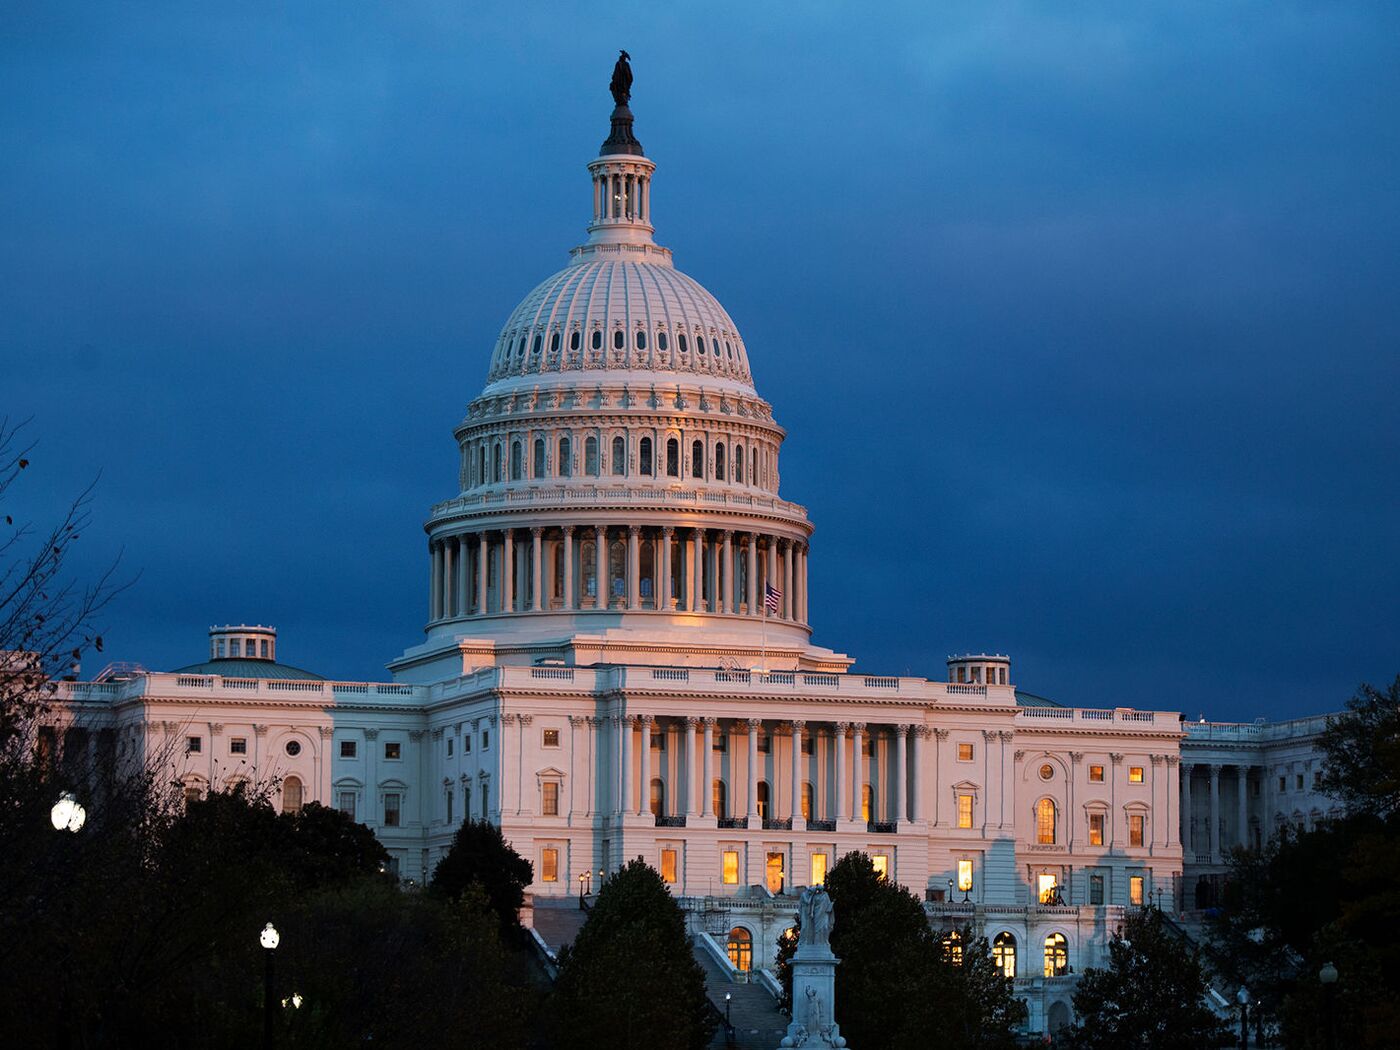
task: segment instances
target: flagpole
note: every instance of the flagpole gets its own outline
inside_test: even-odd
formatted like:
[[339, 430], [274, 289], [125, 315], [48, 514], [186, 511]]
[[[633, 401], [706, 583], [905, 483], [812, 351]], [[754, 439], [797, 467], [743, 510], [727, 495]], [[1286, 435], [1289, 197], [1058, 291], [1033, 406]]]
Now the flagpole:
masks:
[[768, 605], [766, 587], [763, 600], [763, 611], [761, 637], [762, 641], [761, 658], [761, 664], [760, 669], [762, 673], [766, 673], [766, 632], [767, 610]]

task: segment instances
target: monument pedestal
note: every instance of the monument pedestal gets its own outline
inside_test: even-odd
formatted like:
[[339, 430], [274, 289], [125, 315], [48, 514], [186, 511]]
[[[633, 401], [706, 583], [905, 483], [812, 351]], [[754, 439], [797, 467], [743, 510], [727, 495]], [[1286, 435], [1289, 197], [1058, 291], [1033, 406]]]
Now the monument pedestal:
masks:
[[792, 960], [792, 1020], [780, 1045], [780, 1049], [803, 1047], [822, 1048], [846, 1048], [846, 1043], [833, 1016], [835, 998], [834, 979], [838, 959], [832, 954], [828, 945], [804, 945], [800, 946]]

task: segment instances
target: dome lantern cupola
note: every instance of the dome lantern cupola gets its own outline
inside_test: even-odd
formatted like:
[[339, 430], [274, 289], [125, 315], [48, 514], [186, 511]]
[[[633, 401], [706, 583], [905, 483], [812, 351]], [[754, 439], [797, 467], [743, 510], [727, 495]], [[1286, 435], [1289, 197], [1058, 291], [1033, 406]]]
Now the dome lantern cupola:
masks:
[[610, 87], [615, 103], [611, 118], [611, 132], [601, 147], [599, 156], [588, 165], [593, 185], [593, 212], [588, 241], [583, 250], [595, 245], [645, 245], [654, 247], [652, 237], [654, 230], [650, 222], [650, 187], [655, 164], [645, 157], [642, 147], [632, 131], [633, 116], [628, 105], [632, 78], [627, 51], [622, 51], [615, 67]]

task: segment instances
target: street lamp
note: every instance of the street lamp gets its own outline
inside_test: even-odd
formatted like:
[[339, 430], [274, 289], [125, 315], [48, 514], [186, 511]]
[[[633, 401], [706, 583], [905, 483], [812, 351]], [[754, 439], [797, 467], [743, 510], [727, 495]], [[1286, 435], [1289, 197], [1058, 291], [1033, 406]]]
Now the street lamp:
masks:
[[947, 898], [949, 904], [954, 903], [954, 881], [951, 877], [947, 882], [948, 888]]
[[265, 965], [264, 984], [264, 1050], [271, 1050], [273, 1043], [274, 1007], [273, 988], [273, 961], [274, 953], [280, 942], [280, 935], [270, 920], [259, 933], [259, 943], [264, 950]]
[[1335, 986], [1339, 978], [1339, 972], [1332, 962], [1328, 960], [1319, 971], [1318, 978], [1323, 987], [1324, 995], [1325, 1032], [1327, 1050], [1335, 1050], [1333, 1012], [1334, 1004]]
[[582, 872], [578, 875], [579, 887], [579, 906], [580, 910], [585, 910], [585, 881], [590, 879], [591, 872]]
[[1236, 1000], [1240, 1008], [1240, 1047], [1244, 1050], [1248, 1050], [1248, 1005], [1250, 996], [1246, 987], [1242, 985], [1237, 991]]
[[50, 814], [51, 823], [55, 830], [67, 830], [75, 833], [81, 830], [85, 823], [86, 817], [85, 809], [70, 792], [63, 792], [52, 808]]
[[732, 1027], [732, 1023], [730, 1017], [730, 1011], [732, 995], [728, 991], [725, 994], [725, 1001], [726, 1005], [725, 1009], [726, 1023], [726, 1027]]

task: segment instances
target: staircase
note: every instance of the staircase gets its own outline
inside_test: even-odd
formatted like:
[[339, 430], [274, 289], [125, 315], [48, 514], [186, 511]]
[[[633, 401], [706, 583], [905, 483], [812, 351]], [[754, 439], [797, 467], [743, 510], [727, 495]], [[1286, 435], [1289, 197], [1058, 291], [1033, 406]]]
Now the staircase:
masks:
[[[729, 993], [728, 1012], [736, 1036], [732, 1046], [741, 1050], [775, 1050], [787, 1031], [788, 1018], [778, 1011], [776, 1000], [758, 983], [735, 984], [730, 982], [728, 974], [700, 947], [696, 946], [694, 954], [705, 975], [708, 996], [723, 1017], [726, 1007], [725, 995]], [[722, 1025], [711, 1045], [716, 1048], [728, 1046]]]

